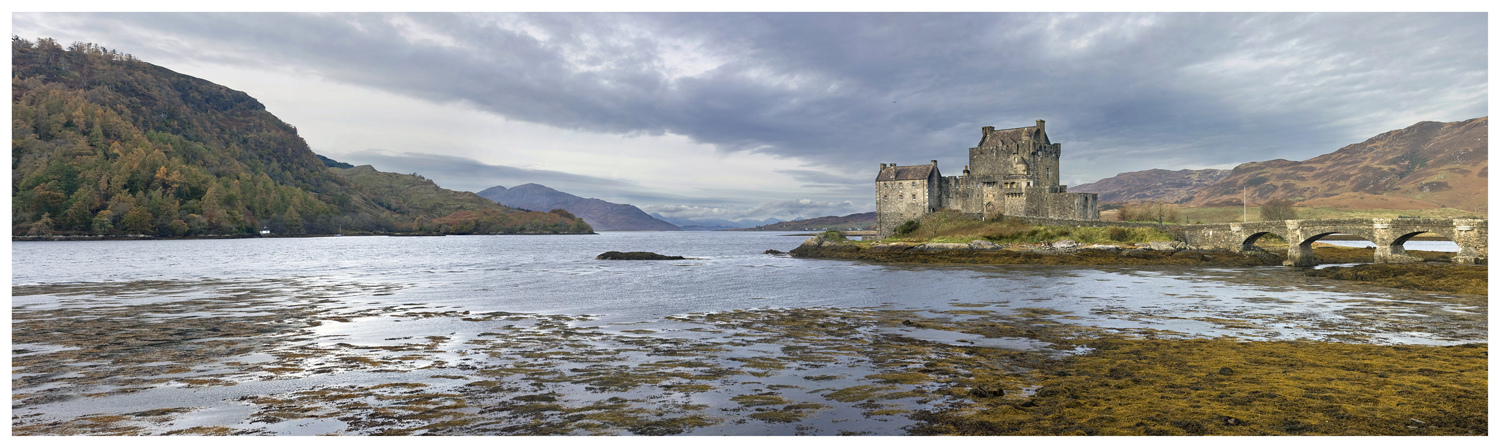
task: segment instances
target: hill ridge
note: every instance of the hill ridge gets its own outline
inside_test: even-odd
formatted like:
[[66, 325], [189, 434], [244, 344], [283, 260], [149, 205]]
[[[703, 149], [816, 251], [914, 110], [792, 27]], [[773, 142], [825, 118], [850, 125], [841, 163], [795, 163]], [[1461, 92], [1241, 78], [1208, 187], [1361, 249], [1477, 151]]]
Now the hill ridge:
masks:
[[564, 209], [586, 221], [596, 230], [613, 231], [640, 231], [644, 230], [665, 231], [683, 230], [675, 225], [652, 217], [633, 205], [613, 203], [594, 198], [584, 198], [535, 183], [528, 183], [509, 188], [497, 186], [480, 191], [478, 195], [499, 204], [518, 208], [544, 211], [555, 209]]
[[1278, 199], [1329, 206], [1341, 203], [1365, 203], [1371, 197], [1386, 197], [1406, 207], [1428, 208], [1449, 207], [1484, 211], [1487, 207], [1487, 120], [1486, 116], [1454, 122], [1421, 121], [1405, 128], [1391, 130], [1336, 150], [1301, 161], [1278, 159], [1242, 163], [1229, 170], [1149, 170], [1129, 172], [1070, 188], [1074, 191], [1099, 193], [1101, 202], [1164, 201], [1198, 207], [1207, 206], [1240, 205], [1245, 194], [1252, 205]]

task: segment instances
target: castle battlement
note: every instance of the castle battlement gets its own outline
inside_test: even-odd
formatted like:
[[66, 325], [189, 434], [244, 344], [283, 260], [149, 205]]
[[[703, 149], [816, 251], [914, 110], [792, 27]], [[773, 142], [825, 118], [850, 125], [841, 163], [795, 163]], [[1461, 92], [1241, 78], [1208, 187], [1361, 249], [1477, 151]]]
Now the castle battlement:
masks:
[[969, 150], [969, 162], [961, 176], [940, 176], [936, 159], [925, 165], [899, 166], [894, 163], [882, 163], [876, 178], [877, 238], [888, 237], [900, 224], [940, 210], [948, 210], [980, 216], [987, 220], [1007, 215], [1057, 219], [1098, 220], [1097, 194], [1088, 193], [1066, 193], [1066, 187], [1059, 182], [1061, 144], [1052, 143], [1045, 133], [1045, 121], [1038, 119], [1035, 126], [996, 130], [993, 126], [983, 126], [980, 143]]

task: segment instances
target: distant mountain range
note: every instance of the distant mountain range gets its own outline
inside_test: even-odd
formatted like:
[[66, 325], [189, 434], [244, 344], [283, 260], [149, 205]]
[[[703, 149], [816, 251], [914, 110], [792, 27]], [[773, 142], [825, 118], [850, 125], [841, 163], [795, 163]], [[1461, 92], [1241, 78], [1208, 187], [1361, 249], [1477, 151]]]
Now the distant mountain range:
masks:
[[670, 222], [679, 226], [684, 230], [697, 231], [720, 230], [737, 229], [777, 223], [784, 221], [776, 218], [770, 218], [760, 221], [749, 219], [744, 219], [736, 221], [732, 221], [720, 219], [711, 219], [693, 220], [682, 218], [673, 218], [664, 216], [658, 213], [652, 213], [651, 216], [661, 220]]
[[1231, 170], [1153, 170], [1125, 173], [1096, 182], [1073, 187], [1069, 191], [1098, 193], [1101, 202], [1117, 202], [1158, 200], [1193, 206], [1239, 205], [1247, 191], [1251, 205], [1281, 198], [1305, 204], [1332, 207], [1422, 209], [1449, 207], [1469, 210], [1484, 209], [1487, 205], [1488, 132], [1486, 116], [1458, 122], [1419, 122], [1409, 127], [1380, 134], [1369, 139], [1305, 161], [1274, 160], [1241, 164]]
[[506, 206], [530, 210], [545, 211], [556, 209], [564, 209], [581, 218], [595, 230], [608, 231], [675, 231], [683, 229], [672, 223], [652, 217], [634, 206], [627, 204], [617, 204], [593, 198], [584, 198], [560, 191], [539, 184], [530, 183], [508, 188], [501, 186], [495, 186], [479, 192], [480, 196]]
[[862, 230], [873, 229], [876, 223], [876, 212], [855, 213], [845, 216], [829, 216], [807, 219], [800, 219], [735, 230], [778, 231], [823, 230], [831, 229], [846, 230], [853, 228]]

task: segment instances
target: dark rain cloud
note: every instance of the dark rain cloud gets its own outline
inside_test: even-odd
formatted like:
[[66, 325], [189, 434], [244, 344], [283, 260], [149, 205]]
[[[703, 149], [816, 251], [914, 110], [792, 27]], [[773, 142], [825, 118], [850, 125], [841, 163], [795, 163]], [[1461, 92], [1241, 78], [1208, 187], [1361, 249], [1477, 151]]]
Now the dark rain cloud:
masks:
[[[12, 17], [17, 32], [89, 29], [112, 36], [104, 45], [142, 56], [290, 67], [332, 80], [440, 102], [463, 102], [511, 119], [588, 132], [630, 134], [680, 134], [727, 151], [759, 151], [851, 173], [873, 172], [877, 162], [920, 163], [939, 158], [946, 173], [959, 171], [982, 126], [1016, 127], [1047, 118], [1050, 137], [1063, 144], [1063, 181], [1088, 182], [1120, 172], [1152, 168], [1196, 168], [1275, 158], [1304, 159], [1422, 120], [1455, 121], [1487, 114], [1487, 17], [1485, 13], [1203, 14], [831, 14], [534, 14], [512, 15], [418, 14], [19, 14]], [[698, 56], [702, 71], [674, 77], [685, 54]]]

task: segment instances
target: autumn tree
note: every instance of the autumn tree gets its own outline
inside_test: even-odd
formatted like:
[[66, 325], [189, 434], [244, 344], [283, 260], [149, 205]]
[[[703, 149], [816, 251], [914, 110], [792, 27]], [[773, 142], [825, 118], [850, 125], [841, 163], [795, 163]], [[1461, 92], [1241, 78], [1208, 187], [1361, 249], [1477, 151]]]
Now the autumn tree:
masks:
[[283, 216], [285, 233], [292, 234], [302, 234], [304, 230], [303, 227], [303, 221], [300, 215], [294, 206], [289, 206]]
[[155, 226], [153, 222], [154, 217], [145, 207], [139, 206], [134, 206], [121, 218], [121, 227], [126, 231], [135, 234], [151, 234], [155, 233]]
[[43, 236], [52, 235], [53, 231], [53, 223], [50, 217], [50, 214], [44, 213], [41, 218], [34, 222], [29, 228], [28, 235], [37, 236]]
[[1166, 222], [1176, 222], [1180, 220], [1180, 212], [1177, 205], [1156, 201], [1142, 203], [1134, 206], [1120, 206], [1117, 217], [1118, 221], [1155, 221], [1159, 224]]
[[1293, 206], [1293, 202], [1285, 199], [1278, 199], [1265, 202], [1260, 206], [1260, 217], [1262, 221], [1273, 221], [1292, 220], [1297, 219], [1297, 213]]
[[96, 214], [92, 221], [91, 227], [92, 233], [101, 235], [108, 234], [113, 230], [112, 213], [110, 210], [102, 210]]

